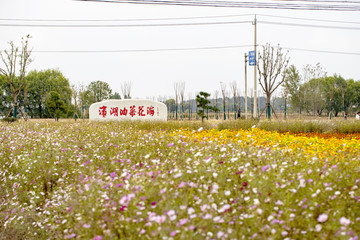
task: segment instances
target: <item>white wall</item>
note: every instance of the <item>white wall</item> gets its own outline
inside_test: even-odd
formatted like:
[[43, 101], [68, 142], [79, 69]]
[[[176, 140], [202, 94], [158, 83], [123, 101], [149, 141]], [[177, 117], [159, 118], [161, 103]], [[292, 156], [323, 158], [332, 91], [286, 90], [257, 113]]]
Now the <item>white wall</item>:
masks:
[[104, 121], [111, 120], [156, 120], [167, 121], [167, 108], [165, 104], [158, 102], [150, 100], [131, 99], [119, 100], [106, 100], [92, 104], [89, 109], [89, 116], [90, 120]]

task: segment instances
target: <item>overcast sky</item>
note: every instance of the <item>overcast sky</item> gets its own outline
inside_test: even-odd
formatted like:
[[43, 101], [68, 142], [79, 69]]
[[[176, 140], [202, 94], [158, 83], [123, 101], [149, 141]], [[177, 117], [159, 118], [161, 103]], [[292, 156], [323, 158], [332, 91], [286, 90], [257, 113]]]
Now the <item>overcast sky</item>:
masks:
[[[360, 81], [360, 12], [318, 11], [227, 8], [149, 5], [87, 2], [66, 0], [0, 0], [0, 50], [8, 49], [9, 40], [20, 46], [21, 37], [31, 34], [32, 38], [29, 45], [33, 47], [33, 61], [27, 70], [59, 69], [72, 84], [87, 84], [97, 80], [108, 82], [113, 90], [121, 93], [121, 82], [132, 81], [132, 98], [143, 98], [174, 97], [174, 82], [184, 81], [186, 86], [186, 98], [194, 97], [196, 92], [206, 91], [212, 94], [220, 88], [220, 82], [226, 82], [230, 91], [229, 83], [236, 80], [243, 96], [245, 81], [244, 53], [253, 50], [254, 38], [254, 27], [251, 22], [257, 13], [257, 42], [260, 46], [268, 43], [280, 46], [289, 51], [290, 62], [300, 70], [307, 64], [315, 65], [318, 61], [329, 75], [339, 74], [346, 79], [351, 78]], [[138, 26], [149, 24], [199, 23], [241, 22], [234, 24], [184, 25], [178, 26]], [[102, 27], [37, 27], [23, 26], [23, 25], [102, 25]], [[240, 47], [193, 50], [141, 51], [126, 51], [131, 50], [184, 49], [238, 46]], [[322, 28], [306, 26], [283, 25], [279, 23], [290, 23], [310, 25], [335, 26], [340, 28]], [[248, 89], [253, 88], [253, 67], [248, 67]], [[130, 19], [162, 19], [165, 18], [190, 18], [188, 19], [128, 21], [116, 21]], [[224, 16], [228, 15], [240, 15], [235, 17], [199, 18], [192, 17]], [[70, 21], [67, 20], [114, 20], [114, 21]], [[356, 22], [354, 23], [336, 23], [331, 21]], [[11, 20], [7, 19], [27, 19], [27, 21]], [[66, 20], [68, 21], [44, 21], [45, 20]], [[265, 22], [275, 22], [278, 24], [270, 24]], [[72, 51], [90, 51], [88, 52], [70, 52]], [[290, 19], [303, 18], [312, 20]], [[109, 27], [103, 25], [119, 25]], [[344, 52], [342, 54], [328, 52]], [[314, 21], [316, 19], [329, 21]], [[132, 24], [136, 26], [122, 26]]]

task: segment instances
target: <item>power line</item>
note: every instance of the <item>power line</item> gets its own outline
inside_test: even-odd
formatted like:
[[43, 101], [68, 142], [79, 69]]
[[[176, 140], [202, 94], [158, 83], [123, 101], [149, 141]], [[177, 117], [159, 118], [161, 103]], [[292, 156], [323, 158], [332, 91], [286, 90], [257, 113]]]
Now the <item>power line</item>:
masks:
[[161, 18], [148, 18], [138, 19], [140, 18], [134, 19], [24, 19], [18, 18], [0, 19], [0, 21], [14, 21], [33, 22], [117, 22], [130, 21], [128, 22], [135, 21], [158, 21], [179, 20], [183, 20], [198, 19], [219, 18], [241, 17], [246, 16], [252, 16], [255, 14], [238, 14], [234, 15], [225, 15], [203, 16], [187, 17]]
[[147, 24], [95, 24], [97, 25], [91, 24], [38, 24], [14, 24], [0, 23], [0, 26], [7, 27], [47, 27], [72, 28], [77, 28], [81, 27], [86, 28], [92, 28], [119, 27], [159, 27], [180, 26], [186, 26], [207, 25], [214, 25], [231, 24], [235, 24], [250, 23], [253, 21], [227, 21], [225, 22], [203, 22], [181, 23], [169, 23]]
[[360, 1], [356, 1], [340, 0], [271, 0], [274, 1], [279, 1], [296, 2], [307, 2], [320, 3], [318, 2], [323, 3], [347, 3], [360, 4]]
[[322, 50], [306, 49], [300, 48], [296, 48], [280, 47], [287, 50], [301, 51], [312, 52], [323, 53], [338, 54], [349, 55], [353, 55], [360, 56], [360, 51], [359, 53], [355, 52], [350, 52], [334, 51]]
[[327, 22], [338, 23], [355, 24], [360, 24], [360, 22], [344, 21], [338, 21], [326, 19], [322, 19], [308, 18], [290, 17], [286, 16], [273, 15], [265, 14], [255, 14], [258, 16], [270, 17], [279, 18], [290, 19], [299, 20], [312, 21]]
[[46, 50], [33, 51], [31, 52], [38, 53], [117, 53], [138, 52], [152, 52], [173, 51], [181, 51], [200, 50], [204, 50], [221, 49], [242, 48], [248, 47], [252, 47], [252, 45], [233, 45], [231, 46], [217, 46], [203, 47], [183, 48], [174, 48], [154, 49], [131, 49], [111, 50], [48, 50], [50, 51]]
[[[225, 15], [203, 16], [185, 17], [163, 18], [146, 18], [138, 19], [140, 18], [132, 19], [22, 19], [16, 18], [0, 19], [0, 21], [12, 21], [19, 22], [17, 21], [26, 22], [121, 22], [144, 21], [158, 21], [181, 20], [199, 19], [224, 18], [242, 17], [247, 16], [254, 16], [255, 14], [234, 14], [232, 15]], [[360, 24], [360, 22], [348, 21], [338, 21], [326, 19], [306, 18], [293, 17], [277, 15], [265, 14], [256, 14], [258, 16], [277, 18], [290, 19], [308, 21], [330, 22], [333, 23], [356, 24]]]
[[350, 30], [360, 30], [360, 27], [353, 27], [337, 26], [321, 25], [303, 24], [291, 23], [279, 22], [261, 21], [257, 21], [260, 23], [276, 25], [297, 26], [295, 27], [307, 27], [320, 28], [333, 29]]
[[[48, 27], [55, 28], [106, 28], [135, 27], [160, 27], [183, 26], [217, 25], [232, 24], [237, 24], [252, 23], [252, 21], [227, 21], [223, 22], [202, 22], [180, 23], [168, 23], [146, 24], [14, 24], [0, 23], [0, 26], [7, 27], [43, 27], [50, 28]], [[302, 27], [306, 27], [321, 28], [330, 29], [353, 30], [360, 30], [360, 27], [333, 26], [327, 25], [300, 24], [296, 23], [277, 22], [267, 21], [261, 21], [260, 19], [259, 23], [276, 25], [280, 25]]]
[[[339, 3], [327, 2], [333, 4], [324, 4], [314, 1], [310, 3], [287, 3], [283, 1], [282, 3], [272, 2], [267, 1], [265, 2], [247, 2], [239, 1], [241, 2], [233, 1], [208, 1], [204, 0], [200, 1], [190, 0], [180, 0], [176, 1], [172, 0], [74, 0], [77, 1], [98, 2], [113, 3], [120, 3], [143, 4], [170, 5], [187, 6], [193, 6], [216, 7], [243, 8], [258, 8], [299, 10], [317, 10], [340, 11], [360, 11], [360, 7], [357, 2], [350, 4]], [[301, 2], [300, 0], [295, 2]]]
[[[231, 45], [229, 46], [214, 46], [204, 47], [182, 48], [175, 48], [153, 49], [131, 49], [109, 50], [45, 50], [31, 51], [34, 53], [70, 53], [120, 53], [143, 52], [154, 52], [177, 51], [181, 51], [204, 50], [226, 49], [241, 48], [250, 48], [254, 45]], [[339, 51], [321, 50], [311, 49], [297, 48], [285, 47], [281, 47], [282, 49], [298, 51], [314, 52], [321, 53], [334, 54], [353, 55], [360, 56], [360, 52], [349, 52]], [[261, 46], [265, 45], [258, 45]]]

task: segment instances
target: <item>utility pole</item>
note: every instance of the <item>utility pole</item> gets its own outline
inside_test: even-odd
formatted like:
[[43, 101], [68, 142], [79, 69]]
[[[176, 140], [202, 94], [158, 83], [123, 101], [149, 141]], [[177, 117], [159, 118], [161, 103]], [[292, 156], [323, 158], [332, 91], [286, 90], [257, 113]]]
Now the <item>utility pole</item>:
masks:
[[253, 23], [252, 23], [254, 26], [254, 45], [255, 57], [254, 74], [254, 105], [253, 118], [257, 118], [258, 117], [257, 110], [257, 73], [256, 75], [257, 71], [257, 30], [256, 26], [257, 22], [256, 16], [255, 14], [255, 18]]
[[248, 115], [247, 117], [248, 114], [247, 113], [247, 61], [248, 63], [247, 59], [247, 55], [245, 52], [245, 117], [247, 120]]

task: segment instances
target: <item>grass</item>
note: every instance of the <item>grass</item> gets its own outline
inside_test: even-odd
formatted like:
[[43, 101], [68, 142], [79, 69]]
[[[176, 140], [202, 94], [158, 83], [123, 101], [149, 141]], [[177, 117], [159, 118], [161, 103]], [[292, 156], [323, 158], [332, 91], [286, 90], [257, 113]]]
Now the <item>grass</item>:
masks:
[[360, 157], [360, 141], [351, 137], [342, 139], [310, 137], [288, 134], [313, 131], [330, 134], [341, 133], [358, 133], [359, 122], [301, 122], [297, 121], [271, 122], [264, 121], [192, 122], [117, 122], [59, 121], [31, 121], [0, 124], [0, 239], [357, 239], [360, 233]]

